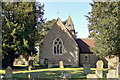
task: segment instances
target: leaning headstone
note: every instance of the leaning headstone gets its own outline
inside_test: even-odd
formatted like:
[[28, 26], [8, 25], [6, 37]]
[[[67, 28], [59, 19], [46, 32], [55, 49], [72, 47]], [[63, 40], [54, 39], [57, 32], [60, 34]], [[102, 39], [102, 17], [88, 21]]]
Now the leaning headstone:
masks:
[[63, 61], [60, 61], [59, 64], [60, 68], [64, 68], [64, 65]]
[[120, 63], [118, 63], [117, 68], [117, 72], [119, 76], [120, 74]]
[[104, 64], [102, 60], [98, 60], [100, 61], [97, 61], [96, 66], [97, 66], [97, 70], [103, 70], [103, 66]]
[[117, 70], [111, 69], [109, 71], [108, 69], [107, 78], [118, 78]]
[[89, 74], [90, 72], [90, 64], [83, 64], [84, 74]]
[[12, 68], [9, 66], [8, 66], [5, 71], [5, 78], [12, 78]]
[[99, 78], [103, 78], [103, 71], [101, 70], [96, 70], [95, 73], [98, 77]]
[[98, 76], [95, 74], [88, 74], [87, 76], [87, 80], [98, 80]]

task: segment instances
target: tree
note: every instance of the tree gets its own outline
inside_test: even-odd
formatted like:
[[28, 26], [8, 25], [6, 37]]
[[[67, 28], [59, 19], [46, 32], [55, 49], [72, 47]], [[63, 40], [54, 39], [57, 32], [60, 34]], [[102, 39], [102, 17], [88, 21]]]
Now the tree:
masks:
[[45, 36], [49, 31], [52, 27], [56, 21], [55, 19], [51, 19], [53, 20], [49, 20], [41, 24], [38, 25], [41, 26], [37, 28], [38, 32], [38, 37], [39, 35], [37, 43], [40, 47], [41, 46], [41, 42], [42, 43]]
[[92, 11], [88, 13], [88, 16], [87, 17], [89, 22], [88, 26], [90, 31], [90, 37], [95, 38], [95, 46], [91, 48], [91, 51], [95, 53], [97, 55], [101, 57], [110, 55], [114, 54], [117, 55], [115, 54], [120, 54], [120, 25], [119, 21], [120, 17], [119, 10], [120, 12], [120, 2], [94, 2], [93, 4], [89, 4], [92, 6]]
[[[44, 13], [43, 7], [40, 3], [39, 5], [37, 4], [36, 6], [35, 2], [13, 2], [9, 3], [2, 3], [2, 40], [2, 63], [3, 67], [11, 66], [12, 68], [15, 58], [16, 58], [20, 55], [24, 55], [28, 57], [34, 55], [35, 55], [36, 51], [35, 47], [35, 43], [37, 39], [37, 30], [36, 25], [38, 24], [38, 20], [40, 24], [43, 21], [42, 16]], [[39, 17], [39, 21], [38, 19]]]

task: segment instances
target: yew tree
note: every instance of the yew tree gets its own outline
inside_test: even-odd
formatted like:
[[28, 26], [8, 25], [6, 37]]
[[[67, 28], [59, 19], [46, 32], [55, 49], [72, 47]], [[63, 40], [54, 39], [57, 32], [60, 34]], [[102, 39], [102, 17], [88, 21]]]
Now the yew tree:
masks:
[[92, 8], [91, 12], [89, 12], [87, 18], [89, 22], [88, 27], [89, 27], [90, 35], [89, 37], [94, 38], [95, 38], [95, 42], [94, 47], [91, 48], [91, 51], [95, 53], [97, 55], [101, 57], [111, 55], [116, 55], [120, 54], [120, 2], [94, 2], [90, 4]]
[[43, 21], [43, 16], [44, 12], [43, 7], [45, 7], [41, 4], [36, 4], [36, 2], [8, 2], [10, 3], [5, 2], [5, 4], [3, 1], [2, 6], [2, 37], [2, 63], [3, 67], [12, 66], [13, 66], [13, 61], [14, 63], [15, 58], [19, 57], [20, 55], [31, 56], [36, 54], [35, 43], [37, 41], [37, 37], [36, 35], [38, 34], [37, 29], [37, 27], [36, 27], [38, 23], [42, 23]]

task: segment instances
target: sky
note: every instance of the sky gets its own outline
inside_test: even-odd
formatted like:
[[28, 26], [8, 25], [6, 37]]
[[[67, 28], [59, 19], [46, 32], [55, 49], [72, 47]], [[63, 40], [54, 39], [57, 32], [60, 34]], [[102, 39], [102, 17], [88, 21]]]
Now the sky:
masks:
[[47, 20], [57, 19], [58, 17], [62, 20], [60, 21], [64, 21], [68, 19], [68, 16], [71, 16], [76, 32], [78, 32], [77, 37], [80, 38], [87, 38], [89, 34], [88, 27], [88, 22], [87, 17], [84, 16], [89, 14], [87, 13], [91, 11], [91, 7], [89, 3], [91, 3], [90, 1], [86, 2], [88, 1], [83, 2], [85, 1], [75, 2], [57, 2], [51, 1], [53, 2], [41, 2], [45, 4], [44, 10], [45, 10], [44, 14], [44, 18], [47, 18]]

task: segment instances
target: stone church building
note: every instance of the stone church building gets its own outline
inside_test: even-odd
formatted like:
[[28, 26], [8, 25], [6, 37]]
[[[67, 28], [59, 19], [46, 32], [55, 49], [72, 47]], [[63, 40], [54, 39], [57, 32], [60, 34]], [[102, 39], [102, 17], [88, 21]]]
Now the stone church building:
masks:
[[[91, 38], [80, 39], [76, 37], [76, 32], [74, 26], [74, 25], [70, 16], [69, 16], [67, 20], [63, 23], [60, 19], [59, 17], [53, 26], [49, 31], [47, 35], [45, 37], [43, 41], [43, 43], [40, 49], [40, 64], [43, 65], [44, 65], [44, 61], [47, 59], [50, 64], [59, 65], [59, 61], [63, 61], [64, 65], [67, 66], [71, 66], [76, 67], [83, 66], [83, 64], [90, 64], [91, 67], [95, 67], [96, 65], [97, 60], [99, 60], [99, 57], [95, 56], [90, 50], [89, 48], [94, 46], [94, 44], [95, 40]], [[102, 60], [104, 61], [105, 64], [106, 62], [106, 60]], [[105, 65], [107, 65], [106, 63]]]

